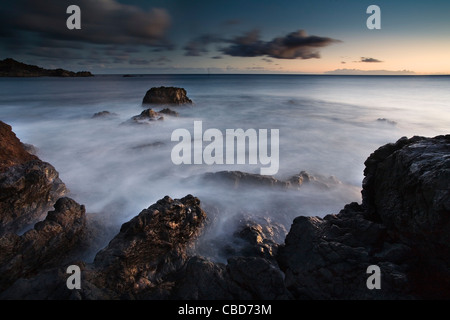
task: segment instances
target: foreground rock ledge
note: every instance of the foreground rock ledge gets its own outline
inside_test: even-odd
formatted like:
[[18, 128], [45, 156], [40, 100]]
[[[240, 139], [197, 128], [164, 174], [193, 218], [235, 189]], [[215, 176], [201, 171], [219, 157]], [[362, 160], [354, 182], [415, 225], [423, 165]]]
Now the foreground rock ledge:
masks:
[[[178, 200], [165, 197], [122, 226], [118, 235], [112, 239], [108, 246], [99, 252], [92, 265], [78, 260], [59, 266], [51, 265], [37, 272], [16, 273], [8, 281], [8, 288], [0, 293], [0, 298], [31, 299], [397, 299], [450, 298], [450, 209], [450, 135], [432, 138], [402, 138], [398, 142], [381, 147], [367, 159], [363, 189], [363, 204], [348, 204], [338, 214], [328, 215], [323, 218], [299, 216], [294, 220], [284, 244], [278, 245], [264, 241], [264, 231], [251, 228], [239, 234], [252, 243], [269, 245], [263, 255], [261, 250], [241, 250], [224, 265], [198, 256], [191, 251], [206, 222], [206, 213], [200, 208], [200, 200], [190, 195]], [[37, 266], [41, 260], [33, 252], [23, 248], [19, 236], [12, 236], [3, 242], [4, 261], [22, 261], [21, 255], [35, 259], [25, 259], [25, 266]], [[67, 290], [65, 269], [68, 264], [78, 264], [82, 271], [81, 290]], [[366, 272], [368, 265], [378, 265], [381, 271], [381, 290], [369, 290], [365, 284], [369, 276]], [[36, 243], [55, 245], [61, 240], [56, 236]], [[45, 223], [37, 225], [31, 234], [39, 233], [47, 228]], [[19, 268], [8, 262], [1, 265], [11, 272]], [[44, 256], [54, 257], [52, 251], [44, 251]]]

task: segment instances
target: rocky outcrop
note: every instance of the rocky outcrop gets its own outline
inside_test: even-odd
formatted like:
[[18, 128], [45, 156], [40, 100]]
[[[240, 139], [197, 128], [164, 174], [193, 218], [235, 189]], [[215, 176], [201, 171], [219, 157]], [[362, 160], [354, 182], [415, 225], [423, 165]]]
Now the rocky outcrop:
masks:
[[68, 252], [74, 249], [76, 245], [80, 243], [85, 226], [85, 208], [69, 198], [60, 198], [54, 206], [55, 210], [48, 213], [45, 220], [37, 223], [33, 229], [20, 236], [14, 233], [5, 233], [0, 238], [0, 291], [6, 288], [16, 280], [22, 277], [30, 277], [40, 270], [62, 263]]
[[0, 77], [41, 77], [45, 76], [54, 77], [92, 77], [91, 72], [87, 71], [74, 72], [62, 69], [45, 69], [34, 65], [30, 65], [22, 63], [10, 58], [8, 58], [0, 61]]
[[146, 95], [144, 96], [142, 104], [144, 105], [146, 104], [169, 105], [173, 105], [192, 104], [192, 100], [187, 97], [187, 91], [183, 88], [171, 87], [167, 87], [161, 86], [163, 87], [154, 87], [147, 91]]
[[152, 109], [147, 109], [143, 111], [142, 111], [140, 115], [133, 116], [131, 119], [132, 122], [141, 124], [144, 123], [148, 123], [149, 121], [164, 120], [164, 117], [160, 114]]
[[159, 111], [159, 113], [165, 114], [171, 116], [178, 117], [179, 115], [179, 113], [175, 111], [170, 109], [171, 108], [166, 108]]
[[9, 167], [22, 164], [32, 160], [37, 160], [38, 158], [31, 154], [26, 151], [24, 146], [12, 130], [11, 126], [1, 121], [0, 122], [0, 172], [7, 170]]
[[0, 234], [7, 232], [18, 232], [36, 222], [44, 217], [48, 210], [52, 208], [57, 199], [63, 196], [67, 191], [63, 182], [59, 179], [59, 175], [55, 168], [49, 164], [32, 155], [25, 150], [24, 146], [12, 131], [10, 126], [0, 122], [0, 183]]
[[218, 172], [210, 172], [203, 174], [202, 178], [205, 183], [224, 183], [235, 189], [253, 187], [257, 186], [260, 187], [272, 187], [286, 189], [295, 189], [300, 187], [303, 185], [308, 185], [317, 187], [323, 189], [328, 189], [341, 183], [341, 182], [334, 177], [326, 177], [319, 175], [312, 175], [302, 170], [298, 175], [295, 175], [286, 180], [281, 180], [271, 176], [249, 173], [238, 171], [220, 171]]
[[[363, 204], [351, 203], [337, 214], [328, 215], [323, 218], [299, 216], [294, 220], [284, 242], [280, 239], [286, 230], [271, 221], [243, 219], [234, 235], [233, 247], [225, 264], [198, 255], [197, 240], [207, 222], [206, 212], [201, 208], [199, 199], [189, 195], [181, 199], [163, 198], [123, 225], [117, 235], [97, 254], [93, 263], [61, 258], [60, 252], [69, 253], [84, 229], [84, 208], [69, 199], [60, 199], [45, 220], [23, 235], [4, 234], [0, 240], [0, 268], [2, 291], [0, 298], [77, 299], [336, 299], [399, 299], [450, 298], [449, 206], [450, 182], [450, 135], [432, 138], [404, 138], [395, 143], [381, 147], [367, 159], [363, 189]], [[68, 264], [78, 264], [83, 272], [81, 290], [70, 291], [64, 286], [67, 276], [63, 273]], [[381, 289], [370, 290], [367, 286], [368, 266], [377, 265], [381, 273]], [[289, 180], [301, 184], [314, 178], [304, 172]], [[272, 186], [275, 181], [270, 178], [262, 182]], [[243, 175], [251, 181], [261, 178]], [[236, 171], [230, 177], [236, 178]]]
[[138, 292], [148, 290], [161, 282], [164, 277], [180, 268], [187, 258], [187, 249], [199, 234], [205, 222], [206, 214], [199, 206], [200, 201], [191, 195], [178, 200], [173, 200], [167, 196], [143, 211], [137, 216], [122, 226], [119, 234], [110, 242], [108, 246], [97, 254], [94, 263], [100, 274], [105, 275], [96, 278], [97, 286], [108, 288], [117, 293], [130, 292]]
[[[363, 205], [353, 204], [348, 205], [338, 215], [329, 215], [322, 219], [315, 217], [297, 217], [292, 225], [283, 247], [279, 249], [278, 261], [286, 276], [286, 285], [297, 299], [373, 299], [448, 298], [450, 294], [450, 253], [449, 249], [450, 185], [450, 135], [432, 138], [414, 137], [410, 139], [402, 138], [394, 144], [389, 144], [378, 149], [366, 160], [365, 178], [363, 184]], [[382, 274], [381, 290], [368, 290], [366, 286], [367, 270], [368, 265], [379, 265]]]

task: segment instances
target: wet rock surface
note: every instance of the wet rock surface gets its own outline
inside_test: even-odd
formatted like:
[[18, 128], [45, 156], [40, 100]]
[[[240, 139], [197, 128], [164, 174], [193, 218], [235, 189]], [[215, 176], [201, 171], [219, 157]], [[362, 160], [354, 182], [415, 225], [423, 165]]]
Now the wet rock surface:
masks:
[[147, 91], [143, 99], [143, 105], [147, 104], [168, 105], [173, 105], [192, 104], [192, 100], [187, 97], [187, 93], [184, 88], [172, 87], [167, 87], [161, 86], [163, 87], [154, 87]]

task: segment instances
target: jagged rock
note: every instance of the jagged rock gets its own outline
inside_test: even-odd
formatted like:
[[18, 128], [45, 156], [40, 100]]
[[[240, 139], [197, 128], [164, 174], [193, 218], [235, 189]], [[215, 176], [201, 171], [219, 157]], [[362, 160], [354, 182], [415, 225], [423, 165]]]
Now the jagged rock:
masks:
[[192, 102], [187, 96], [187, 91], [183, 88], [171, 87], [167, 87], [161, 86], [163, 87], [154, 87], [147, 91], [142, 103], [145, 104], [164, 104], [173, 105], [192, 104]]
[[[450, 135], [432, 138], [414, 137], [410, 139], [402, 138], [394, 144], [385, 145], [373, 153], [366, 161], [365, 178], [363, 184], [363, 205], [353, 204], [348, 205], [337, 215], [329, 215], [322, 219], [315, 217], [299, 217], [295, 219], [283, 245], [279, 250], [278, 262], [286, 275], [286, 285], [295, 298], [314, 299], [374, 299], [448, 298], [450, 294], [449, 232], [450, 214]], [[365, 282], [368, 277], [365, 273], [368, 266], [374, 264], [380, 267], [382, 275], [382, 290], [368, 290]]]
[[227, 299], [248, 300], [252, 299], [263, 300], [288, 299], [291, 297], [284, 284], [282, 273], [278, 268], [266, 259], [254, 257], [237, 257], [229, 259], [228, 264], [214, 263], [203, 258], [197, 257], [193, 257], [188, 262], [184, 271], [178, 275], [179, 278], [169, 298], [182, 300], [191, 299], [205, 300], [206, 299], [222, 300]]
[[166, 114], [172, 116], [178, 117], [179, 115], [179, 113], [175, 111], [170, 109], [171, 108], [166, 108], [159, 111], [159, 113]]
[[283, 225], [274, 222], [269, 219], [259, 219], [259, 223], [252, 220], [247, 220], [240, 223], [239, 228], [234, 235], [237, 239], [241, 240], [240, 243], [234, 243], [235, 249], [235, 255], [249, 257], [261, 257], [267, 259], [274, 259], [277, 255], [279, 243], [283, 242], [284, 237], [286, 236], [287, 232]]
[[29, 161], [38, 159], [36, 156], [32, 155], [25, 150], [24, 146], [12, 130], [11, 126], [1, 121], [0, 122], [0, 172], [4, 171], [10, 167], [15, 165], [19, 165], [25, 163]]
[[164, 276], [181, 268], [187, 257], [186, 251], [201, 231], [207, 215], [200, 207], [200, 200], [189, 195], [181, 199], [173, 200], [167, 196], [155, 204], [144, 210], [137, 216], [128, 222], [122, 225], [120, 232], [109, 244], [106, 248], [100, 251], [95, 258], [95, 266], [103, 276], [96, 279], [99, 287], [111, 288], [114, 292], [137, 292], [148, 289], [160, 282]]
[[147, 109], [143, 111], [142, 111], [140, 115], [134, 116], [131, 119], [132, 122], [141, 124], [143, 123], [147, 123], [150, 121], [160, 120], [164, 120], [164, 117], [162, 116], [157, 112], [156, 112], [152, 109]]
[[12, 131], [10, 126], [0, 121], [0, 231], [0, 235], [6, 232], [19, 232], [23, 229], [31, 225], [44, 217], [48, 210], [52, 208], [57, 199], [65, 195], [67, 191], [63, 182], [59, 179], [59, 175], [55, 168], [49, 164], [41, 161], [38, 157], [29, 153], [25, 150], [24, 146]]
[[21, 236], [13, 233], [5, 233], [0, 238], [0, 290], [6, 288], [16, 280], [22, 277], [28, 277], [45, 268], [54, 266], [63, 261], [69, 251], [73, 250], [80, 241], [85, 227], [85, 208], [69, 198], [60, 198], [55, 204], [55, 210], [48, 213], [45, 220], [37, 223], [33, 229], [28, 231]]

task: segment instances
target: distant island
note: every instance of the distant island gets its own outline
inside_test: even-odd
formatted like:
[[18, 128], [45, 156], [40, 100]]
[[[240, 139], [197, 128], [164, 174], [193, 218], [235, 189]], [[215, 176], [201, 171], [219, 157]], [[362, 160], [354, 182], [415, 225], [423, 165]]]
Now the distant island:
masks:
[[74, 72], [66, 70], [60, 68], [56, 69], [45, 69], [34, 65], [30, 65], [22, 63], [10, 58], [8, 58], [0, 61], [0, 77], [92, 77], [93, 75], [91, 72], [87, 71]]

